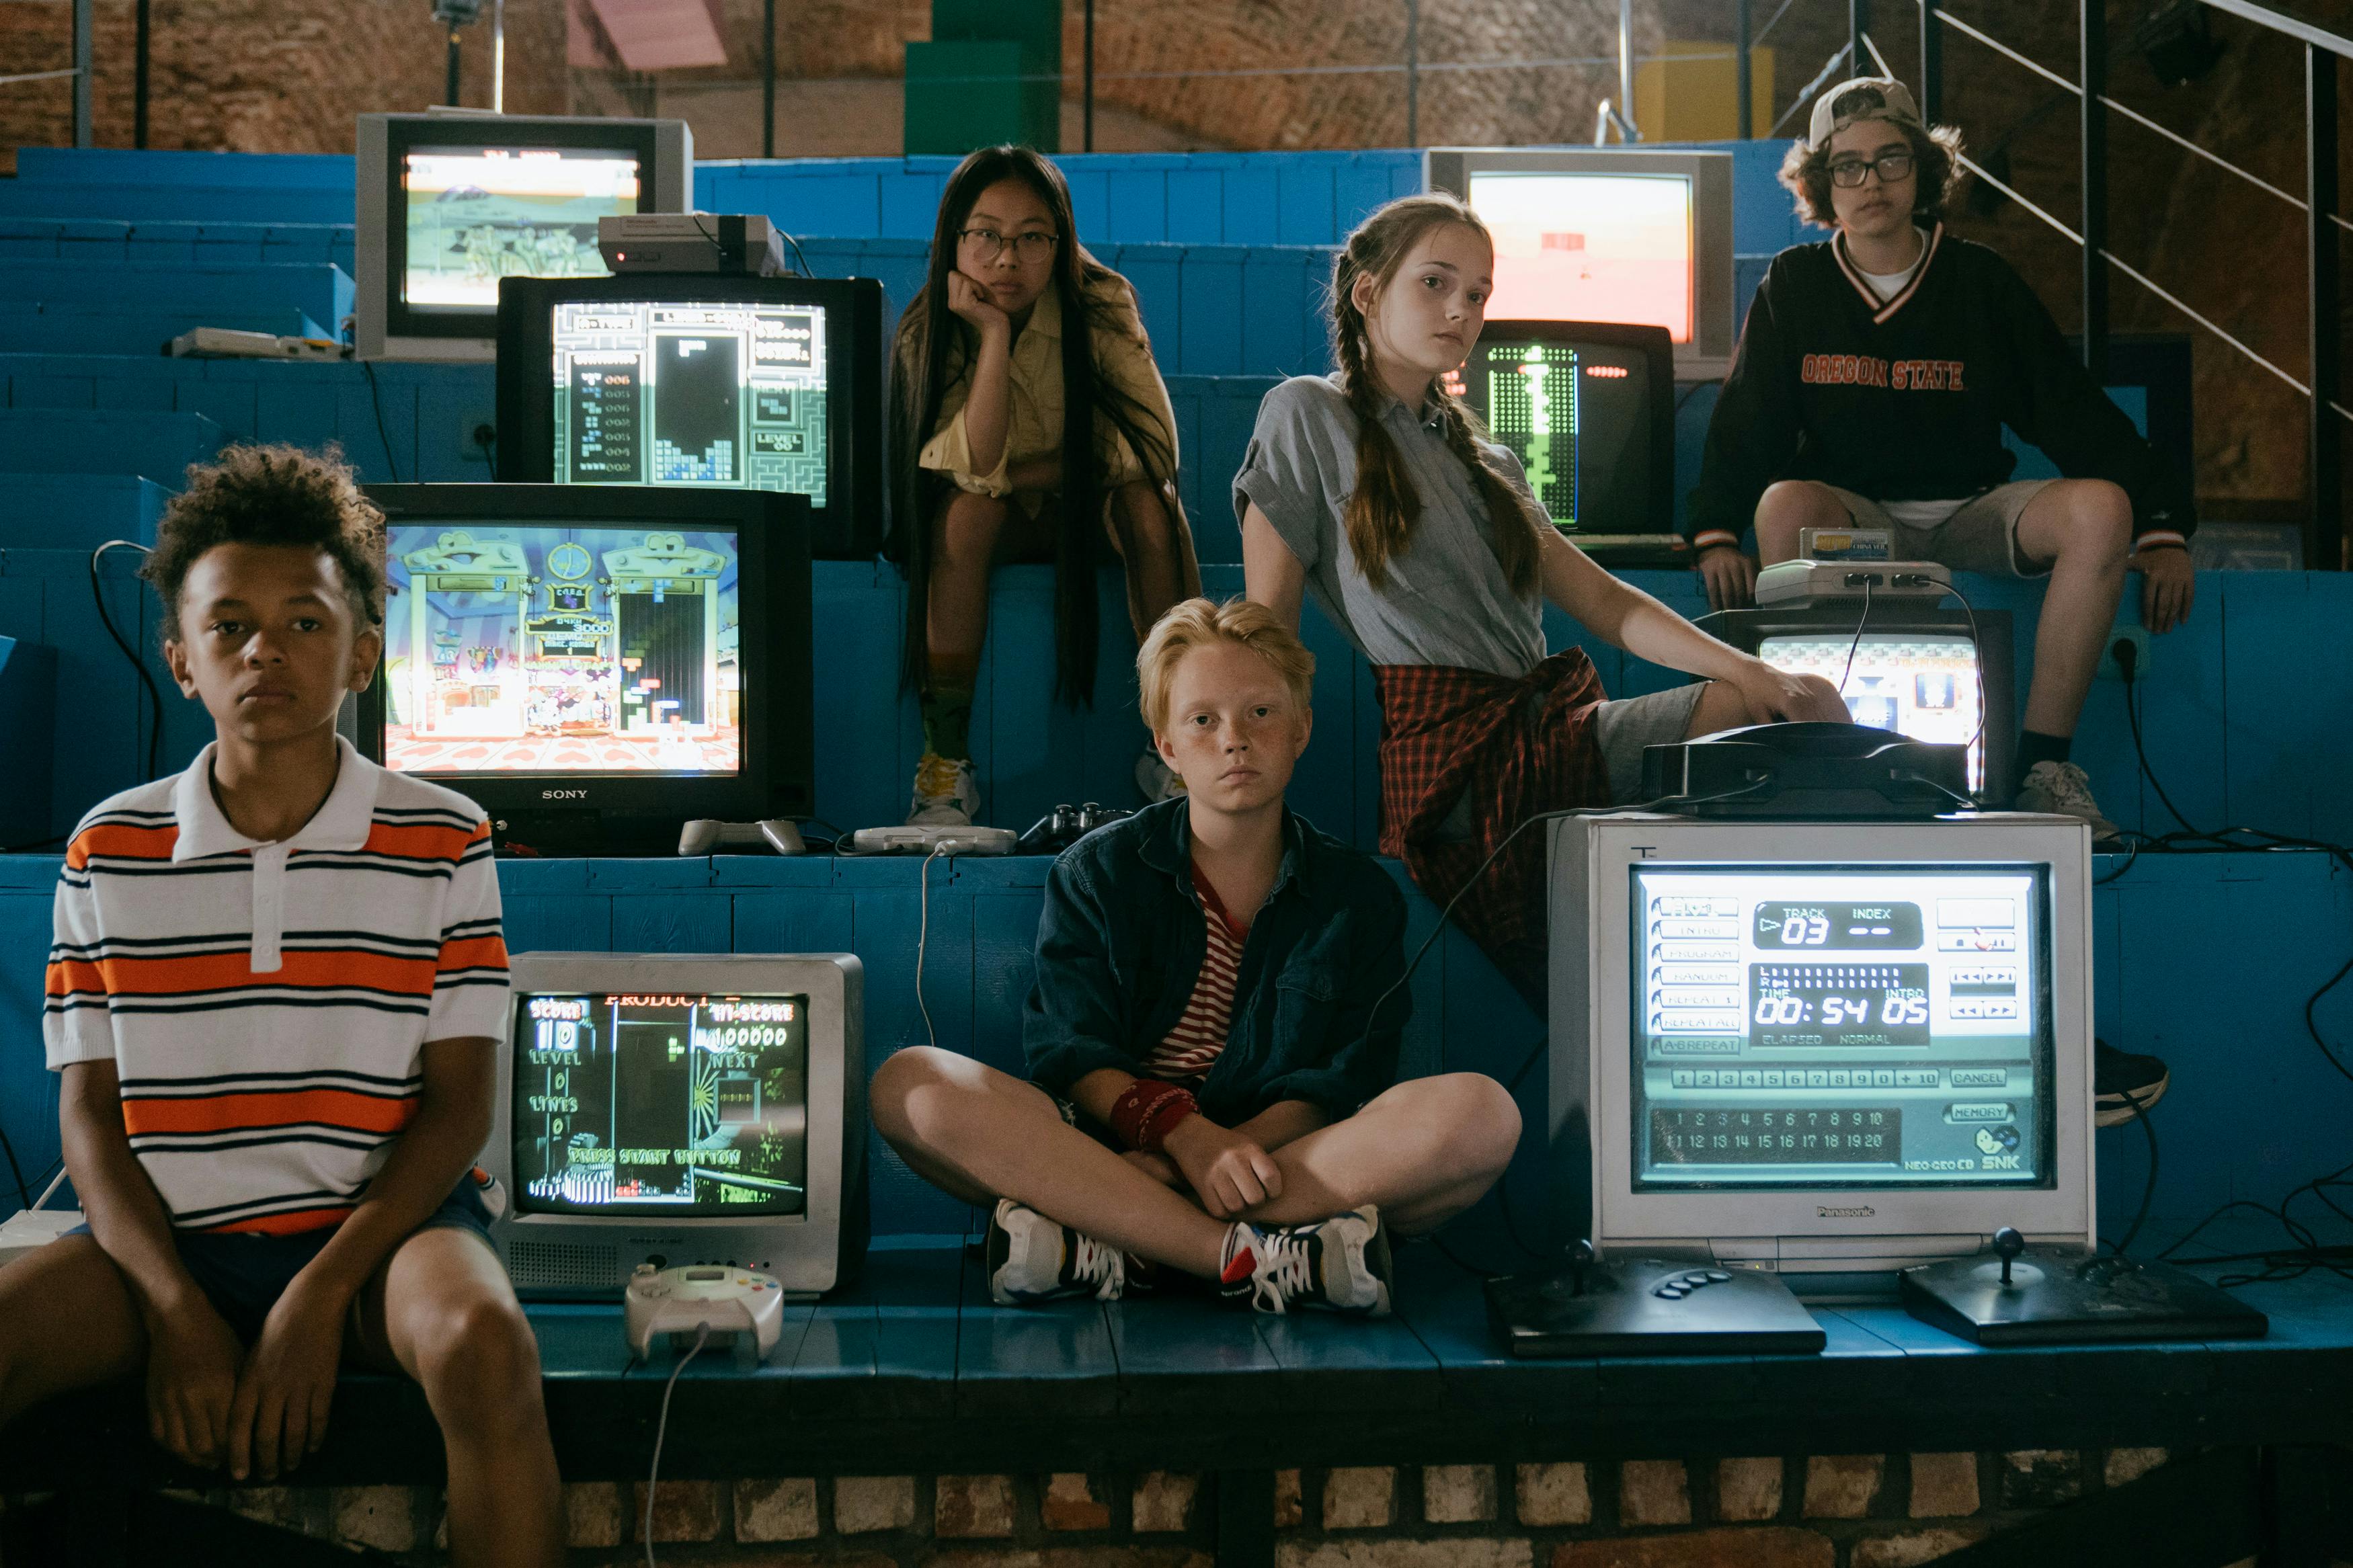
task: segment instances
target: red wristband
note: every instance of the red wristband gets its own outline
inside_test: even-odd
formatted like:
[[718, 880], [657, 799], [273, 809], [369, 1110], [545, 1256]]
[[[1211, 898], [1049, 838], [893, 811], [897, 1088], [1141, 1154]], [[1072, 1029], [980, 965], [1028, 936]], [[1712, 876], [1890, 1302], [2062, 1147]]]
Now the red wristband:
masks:
[[1141, 1131], [1140, 1148], [1155, 1153], [1163, 1152], [1166, 1136], [1186, 1119], [1197, 1113], [1198, 1104], [1192, 1093], [1180, 1089], [1174, 1094], [1164, 1097], [1147, 1110]]
[[1121, 1142], [1129, 1149], [1157, 1152], [1167, 1130], [1198, 1109], [1193, 1096], [1180, 1086], [1157, 1079], [1137, 1079], [1115, 1101], [1110, 1116], [1111, 1128]]

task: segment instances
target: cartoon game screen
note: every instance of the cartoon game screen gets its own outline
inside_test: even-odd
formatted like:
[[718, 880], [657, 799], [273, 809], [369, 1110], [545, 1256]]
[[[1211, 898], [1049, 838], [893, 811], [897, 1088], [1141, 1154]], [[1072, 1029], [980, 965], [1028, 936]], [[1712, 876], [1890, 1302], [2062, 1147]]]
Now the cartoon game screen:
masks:
[[815, 508], [826, 506], [828, 447], [827, 313], [823, 307], [736, 301], [599, 301], [558, 303], [552, 321], [554, 479], [562, 483], [627, 483], [756, 489], [807, 495]]
[[541, 1213], [787, 1215], [806, 1212], [808, 997], [803, 995], [536, 994], [517, 996], [511, 1121], [519, 1210]]
[[1485, 311], [1489, 320], [1577, 321], [1664, 326], [1678, 345], [1692, 342], [1694, 255], [1691, 183], [1680, 175], [1496, 172], [1473, 173], [1470, 181], [1470, 205], [1492, 231], [1495, 255], [1493, 289]]
[[626, 150], [421, 147], [406, 153], [402, 176], [406, 209], [403, 300], [411, 308], [496, 311], [501, 277], [600, 278], [610, 275], [597, 248], [597, 219], [638, 212], [641, 179], [638, 157]]
[[738, 539], [732, 531], [666, 531], [656, 529], [429, 524], [391, 528], [384, 664], [386, 768], [426, 774], [734, 774], [742, 768], [744, 676], [739, 653]]

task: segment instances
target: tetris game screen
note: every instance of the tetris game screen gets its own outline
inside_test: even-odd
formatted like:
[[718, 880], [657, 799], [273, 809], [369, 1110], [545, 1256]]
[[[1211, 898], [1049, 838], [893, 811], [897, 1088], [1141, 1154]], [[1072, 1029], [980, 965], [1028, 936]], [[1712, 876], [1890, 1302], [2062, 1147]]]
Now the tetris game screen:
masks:
[[1691, 182], [1682, 175], [1487, 171], [1470, 174], [1469, 204], [1492, 231], [1495, 258], [1488, 319], [1600, 321], [1664, 326], [1678, 345], [1692, 342], [1694, 264]]
[[411, 150], [404, 159], [405, 254], [402, 300], [412, 307], [496, 311], [501, 277], [600, 278], [609, 274], [597, 247], [597, 219], [638, 211], [640, 175], [637, 155], [618, 150], [422, 147]]
[[1968, 745], [1968, 784], [1973, 792], [1983, 788], [1984, 755], [1977, 647], [1972, 637], [1963, 634], [1865, 631], [1859, 640], [1852, 634], [1770, 636], [1760, 640], [1757, 656], [1776, 668], [1793, 673], [1814, 674], [1839, 684], [1852, 721], [1929, 742]]
[[391, 528], [384, 671], [385, 700], [385, 765], [396, 771], [451, 774], [521, 773], [732, 774], [741, 770], [744, 672], [739, 655], [738, 540], [732, 531], [485, 525], [396, 525]]
[[2045, 966], [2047, 886], [2039, 868], [1971, 865], [1961, 867], [1636, 868], [1632, 874], [1635, 1028], [1631, 1106], [1635, 1190], [2049, 1184], [2051, 1043]]
[[1482, 339], [1461, 374], [1461, 391], [1489, 427], [1490, 437], [1517, 456], [1539, 502], [1557, 527], [1571, 532], [1621, 534], [1652, 531], [1665, 528], [1650, 490], [1652, 469], [1650, 367], [1646, 355], [1620, 346], [1555, 340]]
[[800, 995], [736, 996], [537, 994], [517, 996], [511, 1117], [518, 1209], [524, 1212], [787, 1215], [804, 1213], [807, 1198], [807, 997]]
[[565, 483], [637, 483], [759, 489], [807, 495], [813, 507], [826, 506], [828, 462], [827, 313], [823, 307], [746, 302], [567, 302], [554, 307], [553, 341], [554, 479]]

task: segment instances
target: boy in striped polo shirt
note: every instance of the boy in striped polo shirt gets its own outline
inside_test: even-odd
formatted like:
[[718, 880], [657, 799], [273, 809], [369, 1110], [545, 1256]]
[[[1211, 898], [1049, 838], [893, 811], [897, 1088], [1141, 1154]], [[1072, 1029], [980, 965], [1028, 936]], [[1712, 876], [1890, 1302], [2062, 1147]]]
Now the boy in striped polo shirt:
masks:
[[1310, 736], [1313, 657], [1269, 609], [1249, 602], [1193, 599], [1172, 608], [1138, 654], [1143, 715], [1186, 793], [1091, 834], [1060, 858], [1050, 875], [1023, 1035], [1030, 1082], [947, 1050], [912, 1047], [890, 1057], [869, 1089], [874, 1123], [915, 1171], [963, 1200], [993, 1205], [988, 1249], [992, 1297], [1008, 1305], [1082, 1295], [1113, 1300], [1143, 1282], [1138, 1263], [1194, 1275], [1264, 1311], [1311, 1306], [1371, 1315], [1388, 1310], [1388, 1232], [1425, 1233], [1479, 1200], [1510, 1162], [1521, 1123], [1512, 1097], [1494, 1080], [1467, 1072], [1395, 1082], [1409, 992], [1383, 995], [1402, 973], [1405, 907], [1396, 883], [1368, 857], [1324, 835], [1285, 808], [1283, 792]]
[[69, 843], [58, 892], [44, 1028], [48, 1064], [59, 1073], [64, 1159], [89, 1219], [86, 1227], [0, 1270], [0, 1425], [52, 1394], [144, 1371], [152, 1436], [184, 1461], [271, 1480], [321, 1446], [341, 1364], [401, 1372], [420, 1383], [446, 1439], [450, 1546], [457, 1563], [556, 1564], [563, 1557], [559, 1485], [543, 1405], [535, 1341], [492, 1249], [471, 1163], [488, 1134], [509, 989], [498, 889], [483, 812], [460, 795], [370, 764], [334, 732], [344, 695], [364, 688], [382, 651], [385, 525], [340, 462], [282, 447], [237, 448], [200, 470], [167, 512], [144, 573], [163, 601], [166, 660], [182, 690], [211, 713], [217, 735], [182, 773], [114, 795], [86, 816]]

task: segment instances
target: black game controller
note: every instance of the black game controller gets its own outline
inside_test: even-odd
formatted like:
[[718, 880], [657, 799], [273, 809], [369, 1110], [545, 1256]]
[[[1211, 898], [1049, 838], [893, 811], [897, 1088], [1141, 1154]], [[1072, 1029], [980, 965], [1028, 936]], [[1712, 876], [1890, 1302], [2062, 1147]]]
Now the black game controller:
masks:
[[1733, 1354], [1812, 1353], [1822, 1350], [1827, 1335], [1775, 1274], [1655, 1258], [1599, 1260], [1588, 1240], [1577, 1242], [1566, 1270], [1492, 1279], [1486, 1288], [1491, 1325], [1513, 1355], [1519, 1357], [1577, 1357], [1634, 1354]]
[[1913, 1316], [1961, 1338], [1989, 1345], [2262, 1337], [2268, 1330], [2265, 1315], [2201, 1279], [2166, 1264], [2057, 1249], [2032, 1249], [2016, 1228], [2005, 1226], [1992, 1232], [1993, 1259], [1981, 1253], [1906, 1269], [1898, 1278], [1903, 1304]]
[[1132, 816], [1133, 812], [1089, 802], [1080, 805], [1060, 805], [1021, 835], [1017, 845], [1016, 853], [1058, 855], [1096, 828]]

